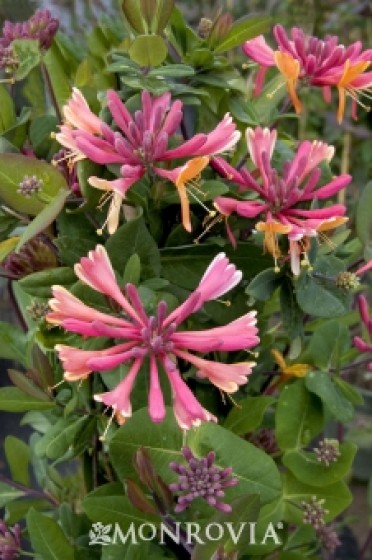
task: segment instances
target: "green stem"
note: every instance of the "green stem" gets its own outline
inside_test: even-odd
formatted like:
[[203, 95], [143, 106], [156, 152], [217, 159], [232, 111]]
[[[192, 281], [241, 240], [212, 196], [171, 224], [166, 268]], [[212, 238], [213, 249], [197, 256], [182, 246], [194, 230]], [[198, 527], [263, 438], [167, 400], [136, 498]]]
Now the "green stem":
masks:
[[34, 553], [28, 552], [21, 549], [20, 551], [19, 549], [19, 554], [20, 554], [22, 558], [23, 556], [35, 558], [37, 555]]

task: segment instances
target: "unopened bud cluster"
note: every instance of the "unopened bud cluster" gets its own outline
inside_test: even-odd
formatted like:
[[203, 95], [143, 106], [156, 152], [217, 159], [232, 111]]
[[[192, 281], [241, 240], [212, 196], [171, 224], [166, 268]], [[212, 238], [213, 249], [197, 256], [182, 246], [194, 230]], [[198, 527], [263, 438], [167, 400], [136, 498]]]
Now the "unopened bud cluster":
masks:
[[337, 462], [340, 456], [339, 441], [335, 439], [328, 439], [326, 438], [319, 442], [318, 447], [314, 449], [315, 454], [316, 452], [318, 462], [323, 464], [328, 467], [332, 464], [331, 463]]
[[355, 273], [346, 271], [344, 271], [339, 274], [336, 279], [336, 286], [345, 290], [354, 290], [359, 287], [360, 283], [360, 281], [358, 277]]
[[3, 560], [14, 560], [20, 557], [19, 553], [21, 548], [21, 530], [20, 525], [17, 524], [13, 527], [8, 527], [4, 521], [0, 519], [0, 558]]
[[316, 532], [317, 537], [322, 548], [322, 549], [331, 554], [335, 552], [336, 548], [342, 544], [336, 532], [332, 526], [321, 526]]
[[53, 18], [49, 10], [38, 10], [27, 21], [14, 23], [9, 21], [5, 21], [2, 32], [2, 37], [0, 40], [0, 45], [3, 47], [8, 47], [15, 39], [29, 39], [38, 40], [41, 49], [49, 49], [56, 33], [57, 33], [59, 26], [59, 21], [55, 18]]
[[216, 455], [213, 451], [209, 452], [207, 456], [198, 459], [194, 456], [189, 448], [185, 447], [182, 451], [184, 457], [188, 463], [188, 467], [174, 462], [170, 463], [170, 468], [179, 475], [179, 479], [178, 483], [170, 484], [169, 489], [173, 492], [182, 492], [182, 495], [178, 497], [178, 502], [175, 508], [175, 512], [180, 512], [186, 509], [194, 499], [201, 497], [211, 506], [223, 512], [231, 512], [231, 506], [218, 500], [225, 495], [224, 489], [238, 484], [238, 478], [231, 478], [232, 472], [232, 467], [222, 469], [213, 465]]
[[317, 500], [316, 496], [313, 496], [309, 502], [303, 501], [301, 505], [303, 510], [303, 523], [312, 526], [316, 530], [318, 530], [325, 525], [324, 517], [329, 511], [324, 508], [323, 505], [325, 503], [325, 499]]
[[14, 49], [10, 46], [5, 47], [0, 45], [0, 69], [4, 71], [7, 74], [13, 74], [17, 69], [19, 65], [19, 61]]
[[198, 35], [202, 38], [207, 38], [209, 35], [213, 25], [213, 21], [208, 18], [202, 17], [198, 25], [197, 31]]
[[17, 189], [17, 193], [29, 198], [33, 195], [39, 193], [43, 186], [43, 181], [36, 176], [35, 175], [31, 176], [26, 175], [23, 179], [19, 184], [19, 188]]
[[37, 321], [44, 319], [47, 314], [50, 310], [48, 303], [49, 302], [44, 302], [40, 300], [34, 300], [26, 309], [29, 315], [32, 320]]

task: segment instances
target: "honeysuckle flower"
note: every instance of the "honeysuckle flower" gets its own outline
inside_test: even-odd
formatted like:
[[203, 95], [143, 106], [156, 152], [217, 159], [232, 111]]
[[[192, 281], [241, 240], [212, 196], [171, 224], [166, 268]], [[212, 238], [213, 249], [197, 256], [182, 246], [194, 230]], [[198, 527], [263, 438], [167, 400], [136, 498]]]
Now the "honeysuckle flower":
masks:
[[126, 377], [111, 391], [95, 396], [97, 400], [113, 408], [114, 412], [130, 418], [132, 410], [130, 396], [134, 383], [144, 361], [148, 358], [150, 382], [148, 410], [152, 421], [161, 422], [165, 415], [164, 401], [159, 382], [159, 364], [165, 372], [172, 389], [174, 414], [180, 427], [184, 429], [199, 425], [201, 421], [216, 421], [215, 417], [202, 407], [180, 375], [177, 365], [177, 357], [188, 361], [197, 368], [199, 378], [207, 378], [218, 387], [227, 392], [235, 392], [241, 384], [245, 383], [255, 363], [224, 364], [207, 360], [194, 355], [190, 351], [209, 353], [213, 351], [230, 351], [248, 349], [258, 344], [255, 312], [251, 311], [228, 325], [200, 331], [177, 331], [179, 327], [189, 315], [196, 312], [208, 301], [217, 299], [237, 285], [243, 276], [222, 252], [215, 257], [207, 269], [195, 291], [182, 304], [168, 315], [166, 302], [161, 301], [154, 316], [147, 316], [135, 286], [126, 284], [125, 295], [118, 285], [109, 258], [103, 246], [99, 246], [75, 265], [75, 273], [82, 282], [97, 291], [112, 298], [123, 310], [120, 316], [109, 315], [86, 305], [61, 286], [54, 286], [52, 290], [54, 298], [48, 303], [52, 311], [47, 315], [47, 321], [68, 331], [88, 337], [108, 337], [112, 342], [111, 347], [101, 350], [86, 350], [59, 344], [55, 347], [64, 366], [66, 381], [76, 381], [88, 377], [92, 371], [104, 372], [125, 363], [131, 364]]
[[194, 456], [190, 448], [186, 447], [182, 449], [183, 456], [189, 465], [187, 466], [172, 461], [169, 466], [179, 477], [179, 481], [169, 485], [169, 489], [173, 492], [179, 492], [183, 493], [177, 499], [177, 504], [175, 508], [175, 512], [182, 512], [190, 506], [191, 502], [200, 497], [213, 507], [223, 512], [228, 513], [232, 511], [231, 506], [219, 500], [225, 496], [224, 490], [238, 484], [239, 479], [232, 477], [233, 468], [229, 467], [223, 469], [215, 466], [214, 463], [216, 456], [215, 452], [211, 451], [206, 456], [199, 459]]
[[314, 36], [306, 35], [302, 29], [295, 27], [291, 28], [291, 38], [280, 24], [273, 27], [273, 32], [277, 45], [277, 50], [273, 50], [266, 42], [263, 35], [244, 43], [243, 48], [244, 53], [259, 64], [260, 68], [257, 75], [255, 89], [256, 96], [261, 92], [266, 72], [269, 67], [276, 66], [284, 77], [283, 84], [287, 85], [289, 95], [297, 113], [301, 113], [302, 105], [297, 93], [297, 85], [299, 81], [307, 85], [321, 87], [326, 100], [330, 100], [330, 90], [332, 86], [337, 87], [339, 95], [338, 121], [341, 122], [344, 114], [346, 93], [353, 98], [353, 114], [355, 118], [355, 104], [359, 103], [365, 107], [359, 100], [358, 95], [364, 95], [370, 98], [370, 89], [372, 85], [372, 72], [365, 72], [372, 61], [372, 49], [362, 51], [362, 45], [359, 40], [346, 47], [338, 43], [338, 36], [327, 36], [322, 40]]
[[[357, 300], [359, 311], [362, 322], [366, 328], [367, 331], [368, 341], [363, 340], [360, 336], [356, 336], [353, 339], [354, 346], [362, 353], [370, 354], [372, 358], [372, 319], [370, 315], [368, 302], [366, 297], [362, 294], [358, 295]], [[372, 371], [372, 359], [371, 360], [367, 367], [369, 371]]]
[[61, 160], [56, 160], [55, 163], [66, 160], [73, 164], [85, 158], [85, 154], [79, 150], [75, 137], [76, 130], [94, 135], [104, 134], [105, 128], [105, 123], [92, 112], [85, 98], [78, 88], [73, 88], [73, 93], [68, 103], [63, 106], [62, 110], [64, 118], [64, 123], [60, 127], [60, 131], [55, 136], [56, 140], [65, 148], [69, 151], [65, 154]]
[[[253, 200], [238, 200], [227, 197], [217, 197], [214, 202], [215, 207], [226, 217], [234, 213], [247, 218], [256, 218], [261, 215], [264, 219], [256, 222], [256, 229], [264, 233], [264, 242], [266, 249], [273, 255], [277, 268], [277, 260], [281, 254], [278, 242], [278, 235], [286, 235], [288, 238], [292, 272], [296, 275], [300, 274], [301, 255], [303, 255], [303, 264], [308, 264], [307, 254], [309, 247], [308, 238], [324, 235], [325, 231], [335, 228], [347, 221], [345, 216], [346, 208], [341, 204], [334, 204], [325, 208], [308, 208], [311, 202], [325, 200], [331, 197], [349, 184], [352, 176], [345, 174], [341, 175], [323, 186], [317, 187], [321, 174], [319, 164], [323, 161], [329, 161], [333, 156], [335, 148], [319, 141], [302, 141], [292, 161], [284, 163], [281, 176], [270, 164], [276, 140], [276, 131], [258, 127], [254, 129], [248, 128], [246, 134], [248, 150], [252, 160], [257, 169], [253, 174], [246, 169], [236, 170], [221, 158], [214, 158], [213, 164], [220, 174], [238, 184], [241, 191], [253, 190], [259, 197]], [[229, 238], [233, 239], [230, 231]]]
[[[88, 130], [86, 125], [91, 121], [90, 110], [83, 107], [76, 113], [71, 100], [64, 110], [67, 124], [61, 126], [61, 131], [57, 138], [61, 144], [73, 151], [77, 158], [86, 157], [99, 164], [120, 163], [120, 178], [108, 182], [93, 176], [88, 180], [93, 187], [116, 193], [116, 205], [110, 207], [109, 213], [116, 213], [120, 196], [122, 201], [128, 189], [147, 173], [171, 179], [179, 191], [182, 206], [183, 222], [187, 229], [191, 229], [185, 185], [185, 181], [194, 177], [195, 168], [201, 163], [199, 172], [208, 164], [207, 160], [198, 159], [199, 156], [212, 156], [233, 149], [240, 138], [240, 134], [228, 113], [210, 134], [197, 134], [177, 147], [169, 148], [169, 140], [178, 130], [183, 117], [183, 103], [178, 100], [172, 102], [170, 93], [165, 93], [158, 97], [154, 97], [146, 90], [141, 93], [142, 108], [133, 115], [128, 110], [116, 92], [110, 89], [107, 93], [107, 103], [115, 125], [120, 130], [114, 130], [95, 116], [92, 130]], [[164, 169], [158, 166], [161, 162], [170, 162], [174, 160], [196, 158], [173, 170]], [[74, 96], [79, 95], [81, 106], [83, 95], [75, 89]], [[116, 219], [108, 217], [112, 229]], [[81, 113], [87, 117], [81, 119]]]
[[27, 21], [14, 23], [7, 20], [4, 22], [0, 44], [3, 47], [8, 47], [15, 39], [31, 39], [38, 40], [41, 48], [45, 50], [49, 49], [58, 30], [59, 26], [59, 21], [55, 18], [53, 18], [49, 10], [37, 10]]

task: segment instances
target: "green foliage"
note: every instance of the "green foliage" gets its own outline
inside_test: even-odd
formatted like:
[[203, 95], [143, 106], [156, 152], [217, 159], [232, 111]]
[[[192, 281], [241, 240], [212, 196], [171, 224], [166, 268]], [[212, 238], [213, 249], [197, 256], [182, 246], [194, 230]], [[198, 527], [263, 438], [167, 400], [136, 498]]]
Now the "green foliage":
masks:
[[0, 348], [0, 354], [2, 358], [16, 361], [23, 365], [27, 365], [27, 337], [20, 329], [4, 322], [0, 322], [0, 339], [1, 343]]
[[27, 527], [33, 548], [44, 560], [74, 560], [74, 549], [67, 539], [59, 525], [55, 520], [40, 513], [31, 508], [27, 516]]
[[[299, 379], [289, 384], [284, 386], [278, 401], [275, 418], [276, 432], [276, 437], [278, 444], [282, 450], [293, 449], [300, 449], [309, 444], [314, 437], [321, 432], [323, 425], [323, 412], [319, 400], [312, 393], [307, 390], [307, 385], [303, 379]], [[310, 373], [307, 378], [312, 374]]]
[[224, 52], [237, 47], [246, 41], [266, 32], [269, 28], [270, 22], [270, 18], [255, 18], [250, 16], [246, 16], [235, 22], [228, 33], [218, 45], [214, 49], [215, 52]]
[[371, 214], [369, 210], [371, 208], [372, 200], [372, 182], [369, 182], [364, 188], [358, 202], [356, 218], [356, 228], [357, 234], [364, 247], [364, 258], [367, 260], [372, 258], [372, 223]]
[[258, 397], [247, 397], [239, 402], [238, 405], [231, 410], [225, 421], [224, 426], [227, 429], [238, 435], [243, 435], [251, 432], [261, 425], [266, 409], [276, 401], [273, 397], [265, 396]]

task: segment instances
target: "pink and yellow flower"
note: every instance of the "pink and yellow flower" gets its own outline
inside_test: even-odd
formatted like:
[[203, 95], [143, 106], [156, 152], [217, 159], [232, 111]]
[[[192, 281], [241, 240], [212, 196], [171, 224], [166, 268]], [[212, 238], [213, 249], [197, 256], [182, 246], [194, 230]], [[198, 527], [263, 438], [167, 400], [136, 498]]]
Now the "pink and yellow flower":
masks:
[[261, 215], [264, 219], [256, 222], [256, 229], [264, 234], [264, 243], [266, 248], [273, 256], [276, 262], [281, 253], [278, 242], [278, 235], [284, 234], [288, 237], [292, 270], [295, 275], [299, 275], [301, 254], [305, 256], [303, 261], [307, 263], [308, 238], [313, 237], [326, 230], [335, 228], [348, 220], [344, 215], [347, 209], [341, 204], [335, 204], [320, 209], [308, 208], [310, 202], [325, 200], [331, 197], [349, 184], [352, 176], [345, 174], [337, 177], [324, 186], [317, 187], [321, 173], [319, 165], [322, 161], [328, 161], [332, 158], [334, 151], [333, 147], [318, 141], [311, 142], [305, 141], [301, 143], [292, 161], [284, 163], [281, 176], [270, 164], [276, 140], [276, 131], [262, 128], [248, 129], [246, 135], [248, 149], [252, 160], [257, 169], [253, 174], [244, 168], [236, 170], [221, 158], [214, 158], [213, 164], [220, 173], [239, 185], [241, 191], [253, 190], [258, 196], [253, 200], [238, 200], [227, 197], [217, 197], [214, 202], [217, 209], [226, 217], [234, 213], [247, 218], [256, 218]]
[[125, 296], [117, 283], [109, 258], [103, 246], [99, 246], [75, 265], [75, 273], [82, 282], [97, 291], [113, 299], [123, 309], [120, 316], [109, 315], [86, 305], [61, 286], [53, 286], [53, 298], [50, 302], [51, 311], [47, 316], [47, 321], [68, 331], [87, 337], [108, 337], [113, 345], [103, 350], [86, 350], [59, 344], [55, 347], [64, 366], [66, 380], [75, 381], [86, 378], [94, 371], [104, 372], [125, 363], [130, 364], [129, 372], [116, 388], [108, 392], [94, 396], [97, 400], [113, 408], [115, 412], [125, 417], [131, 416], [130, 394], [144, 361], [148, 358], [150, 379], [149, 400], [149, 414], [153, 422], [161, 422], [165, 415], [165, 405], [159, 381], [159, 366], [164, 370], [172, 389], [174, 414], [181, 428], [186, 429], [199, 425], [201, 421], [216, 421], [215, 417], [201, 406], [180, 374], [177, 364], [177, 358], [187, 361], [196, 367], [198, 377], [207, 379], [222, 390], [231, 393], [247, 382], [254, 363], [225, 364], [204, 359], [189, 351], [208, 353], [215, 351], [233, 351], [251, 348], [258, 344], [255, 312], [251, 311], [227, 325], [200, 331], [177, 330], [179, 326], [193, 313], [197, 312], [206, 302], [217, 299], [233, 288], [241, 281], [242, 275], [223, 253], [218, 254], [208, 267], [195, 291], [190, 294], [186, 301], [168, 315], [166, 302], [160, 302], [155, 315], [148, 317], [135, 286], [127, 283]]
[[362, 51], [362, 45], [360, 41], [353, 43], [348, 47], [338, 44], [338, 36], [329, 36], [322, 40], [316, 37], [306, 35], [302, 29], [295, 27], [291, 29], [291, 37], [288, 36], [284, 28], [280, 25], [276, 25], [272, 30], [277, 44], [277, 50], [273, 50], [266, 42], [263, 35], [244, 43], [243, 48], [245, 54], [259, 64], [260, 68], [256, 77], [255, 96], [261, 92], [267, 69], [276, 66], [283, 76], [289, 95], [297, 113], [301, 113], [302, 105], [297, 93], [297, 85], [300, 81], [304, 84], [323, 88], [324, 98], [330, 100], [330, 87], [337, 87], [339, 95], [338, 122], [342, 121], [345, 109], [346, 94], [353, 98], [353, 117], [356, 117], [356, 102], [365, 107], [358, 96], [365, 96], [370, 98], [372, 83], [372, 72], [365, 72], [372, 62], [372, 49]]
[[[184, 177], [194, 171], [203, 161], [202, 169], [209, 161], [201, 159], [225, 152], [234, 148], [241, 135], [229, 114], [208, 134], [197, 134], [177, 147], [169, 148], [169, 140], [179, 129], [183, 116], [183, 103], [178, 100], [172, 102], [170, 93], [165, 93], [158, 97], [154, 97], [146, 90], [141, 94], [142, 108], [132, 116], [116, 92], [112, 90], [107, 91], [107, 103], [115, 124], [119, 130], [113, 130], [108, 125], [92, 114], [83, 96], [78, 90], [74, 90], [73, 97], [64, 109], [66, 121], [57, 137], [59, 142], [76, 154], [75, 160], [85, 157], [99, 164], [121, 164], [120, 177], [112, 181], [108, 181], [95, 177], [90, 177], [89, 182], [92, 186], [115, 194], [115, 201], [110, 207], [109, 214], [110, 234], [116, 229], [118, 220], [118, 211], [128, 189], [148, 172], [172, 180], [179, 192], [182, 207], [183, 223], [186, 229], [191, 229]], [[172, 170], [158, 166], [162, 163], [191, 158], [196, 158]]]

